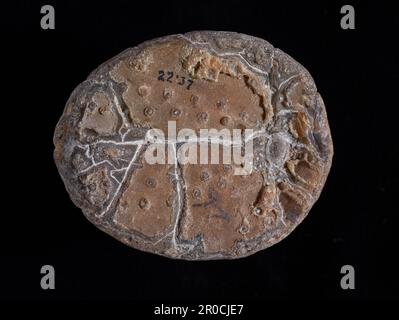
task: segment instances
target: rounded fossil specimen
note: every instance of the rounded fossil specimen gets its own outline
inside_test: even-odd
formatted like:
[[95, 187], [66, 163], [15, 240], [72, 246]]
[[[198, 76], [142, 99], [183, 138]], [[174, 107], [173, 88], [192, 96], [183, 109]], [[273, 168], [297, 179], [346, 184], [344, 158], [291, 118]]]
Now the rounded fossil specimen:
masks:
[[[302, 221], [319, 196], [331, 166], [333, 147], [325, 109], [321, 98], [309, 73], [296, 61], [264, 40], [238, 33], [203, 31], [155, 39], [123, 52], [100, 66], [74, 90], [56, 127], [54, 138], [55, 149], [54, 158], [71, 199], [96, 226], [131, 247], [169, 257], [192, 260], [241, 258], [271, 246], [285, 237]], [[147, 139], [150, 131], [157, 129], [167, 133], [173, 121], [177, 131], [188, 128], [197, 134], [202, 129], [252, 130], [252, 134], [244, 139], [253, 145], [251, 168], [244, 174], [236, 174], [235, 170], [244, 168], [235, 162], [201, 163], [197, 164], [168, 161], [164, 163], [149, 163], [144, 155], [150, 147]], [[166, 141], [168, 160], [186, 145], [177, 138]], [[213, 142], [218, 146], [229, 146], [228, 142]]]

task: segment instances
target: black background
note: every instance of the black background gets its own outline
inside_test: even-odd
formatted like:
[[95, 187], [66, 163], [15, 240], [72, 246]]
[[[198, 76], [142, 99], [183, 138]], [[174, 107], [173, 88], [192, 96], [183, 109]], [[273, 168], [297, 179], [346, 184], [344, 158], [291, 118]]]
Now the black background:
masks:
[[[394, 219], [398, 212], [395, 201], [398, 196], [397, 109], [398, 58], [395, 49], [397, 38], [397, 11], [378, 1], [371, 2], [243, 1], [158, 1], [62, 2], [49, 0], [40, 2], [22, 1], [1, 5], [2, 153], [1, 261], [1, 300], [132, 300], [146, 303], [229, 301], [242, 302], [281, 299], [333, 299], [352, 300], [374, 298], [398, 298], [397, 273], [394, 263], [398, 253]], [[292, 56], [310, 71], [325, 102], [334, 143], [335, 154], [332, 168], [322, 195], [302, 224], [285, 240], [266, 250], [241, 260], [200, 262], [177, 261], [138, 251], [125, 246], [92, 226], [70, 200], [53, 162], [52, 134], [70, 93], [97, 66], [127, 48], [156, 37], [203, 29], [235, 31], [263, 38]], [[340, 26], [340, 7], [351, 3], [356, 9], [356, 30], [342, 30]], [[40, 287], [40, 267], [46, 264], [54, 265], [56, 272], [56, 289], [44, 291]], [[347, 264], [353, 265], [356, 271], [356, 289], [343, 291], [340, 286], [340, 267]], [[40, 7], [48, 3], [55, 7], [56, 30], [41, 30], [40, 25]]]

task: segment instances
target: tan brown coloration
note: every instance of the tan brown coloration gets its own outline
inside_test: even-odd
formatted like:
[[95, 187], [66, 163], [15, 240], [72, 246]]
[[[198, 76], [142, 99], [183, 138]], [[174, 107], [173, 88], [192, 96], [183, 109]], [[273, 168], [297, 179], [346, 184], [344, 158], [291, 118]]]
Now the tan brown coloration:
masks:
[[[166, 37], [146, 42], [137, 47], [127, 50], [99, 67], [72, 93], [54, 133], [54, 159], [72, 200], [96, 226], [131, 247], [169, 257], [189, 260], [230, 259], [244, 257], [273, 245], [288, 235], [305, 217], [319, 196], [331, 166], [333, 148], [324, 104], [309, 73], [296, 61], [264, 40], [237, 33], [204, 31]], [[148, 164], [143, 156], [150, 147], [146, 142], [146, 136], [151, 128], [161, 129], [167, 134], [167, 121], [176, 121], [177, 130], [188, 128], [197, 132], [201, 129], [253, 129], [255, 134], [248, 138], [254, 145], [253, 170], [247, 175], [234, 175], [240, 166], [234, 163], [204, 164]], [[186, 152], [185, 146], [170, 140], [169, 145], [177, 154]], [[213, 146], [222, 150], [222, 145], [214, 142]]]
[[162, 234], [170, 225], [172, 221], [173, 215], [172, 209], [166, 205], [169, 197], [175, 193], [169, 174], [171, 166], [158, 164], [150, 165], [143, 161], [142, 167], [135, 170], [130, 178], [129, 186], [122, 195], [119, 200], [119, 204], [115, 214], [114, 220], [116, 224], [130, 231], [136, 231], [148, 237], [153, 237]]
[[101, 168], [101, 169], [90, 173], [90, 174], [80, 176], [80, 181], [85, 189], [89, 191], [88, 195], [88, 199], [91, 204], [101, 204], [108, 196], [108, 188], [110, 183], [106, 168]]
[[[232, 170], [226, 173], [222, 164], [218, 165], [197, 165], [189, 164], [184, 166], [183, 173], [185, 180], [186, 190], [189, 195], [186, 200], [187, 210], [182, 221], [182, 239], [187, 240], [192, 239], [199, 234], [202, 234], [203, 239], [204, 253], [209, 254], [215, 254], [223, 252], [229, 253], [233, 249], [236, 241], [241, 239], [245, 236], [237, 232], [246, 218], [249, 222], [251, 231], [245, 237], [252, 235], [256, 235], [259, 231], [259, 223], [251, 222], [260, 218], [252, 216], [252, 208], [263, 182], [262, 175], [258, 172], [254, 172], [248, 176], [244, 176], [234, 175]], [[201, 196], [194, 196], [195, 191], [199, 192]]]
[[92, 102], [85, 111], [81, 124], [80, 130], [81, 130], [80, 134], [82, 135], [84, 130], [94, 130], [97, 134], [106, 136], [114, 134], [116, 131], [117, 121], [117, 117], [111, 110], [110, 106], [110, 102], [104, 94], [100, 92], [97, 92], [93, 95]]
[[[268, 91], [259, 89], [261, 80], [259, 76], [249, 71], [237, 58], [228, 60], [219, 58], [204, 51], [191, 52], [190, 47], [184, 39], [177, 39], [166, 43], [162, 43], [147, 49], [151, 58], [145, 66], [145, 72], [131, 67], [133, 59], [120, 61], [110, 72], [112, 79], [119, 83], [125, 84], [127, 88], [122, 97], [129, 110], [130, 117], [135, 121], [153, 128], [158, 128], [167, 131], [167, 120], [177, 120], [177, 130], [184, 128], [190, 128], [197, 130], [203, 127], [203, 123], [207, 122], [207, 127], [221, 129], [220, 119], [228, 115], [232, 117], [229, 125], [222, 124], [230, 128], [242, 127], [247, 128], [253, 128], [263, 122], [264, 112], [264, 107], [270, 99]], [[191, 79], [195, 81], [188, 91], [184, 85], [178, 85], [169, 82], [167, 72], [172, 72], [181, 79]], [[145, 87], [150, 88], [152, 93], [145, 96], [140, 95], [139, 83], [145, 83]], [[246, 110], [250, 111], [251, 116], [243, 120], [240, 114]], [[164, 71], [164, 81], [158, 81], [159, 71]], [[186, 107], [192, 100], [196, 107], [191, 109]], [[225, 102], [223, 108], [218, 107], [222, 98]], [[177, 116], [172, 112], [180, 109], [182, 113]], [[212, 107], [215, 109], [210, 117], [209, 112]], [[267, 112], [273, 113], [270, 107]], [[148, 114], [149, 107], [152, 111]]]

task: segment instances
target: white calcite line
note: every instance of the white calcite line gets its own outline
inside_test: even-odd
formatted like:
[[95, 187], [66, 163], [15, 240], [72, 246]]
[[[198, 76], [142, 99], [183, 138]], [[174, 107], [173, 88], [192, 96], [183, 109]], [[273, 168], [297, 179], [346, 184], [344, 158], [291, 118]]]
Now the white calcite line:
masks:
[[277, 90], [280, 90], [282, 86], [289, 82], [291, 80], [299, 76], [296, 74], [294, 75], [293, 75], [281, 82], [278, 86]]
[[119, 183], [115, 192], [112, 198], [104, 211], [99, 214], [98, 216], [101, 217], [106, 213], [107, 213], [109, 209], [118, 195], [123, 184], [127, 178], [130, 170], [139, 155], [140, 150], [141, 152], [142, 146], [143, 145], [139, 145], [136, 150], [128, 166], [127, 167], [121, 182]]
[[245, 51], [243, 50], [239, 52], [233, 52], [219, 53], [212, 49], [209, 44], [208, 42], [197, 42], [190, 39], [184, 35], [179, 36], [188, 42], [193, 45], [202, 46], [206, 45], [208, 50], [210, 51], [217, 56], [222, 57], [235, 57], [240, 59], [240, 61], [244, 63], [248, 68], [257, 73], [264, 75], [268, 77], [270, 75], [266, 72], [256, 67], [251, 65], [242, 55]]
[[86, 168], [80, 171], [79, 174], [85, 173], [92, 169], [93, 168], [103, 164], [107, 164], [114, 168], [115, 169], [116, 169], [114, 165], [109, 161], [107, 160], [103, 160], [99, 162], [95, 162], [93, 158], [90, 159], [93, 161], [93, 164]]
[[106, 140], [99, 140], [94, 143], [91, 145], [104, 144], [112, 144], [122, 146], [136, 146], [141, 145], [146, 142], [145, 141], [145, 140], [126, 141], [118, 142], [119, 141]]

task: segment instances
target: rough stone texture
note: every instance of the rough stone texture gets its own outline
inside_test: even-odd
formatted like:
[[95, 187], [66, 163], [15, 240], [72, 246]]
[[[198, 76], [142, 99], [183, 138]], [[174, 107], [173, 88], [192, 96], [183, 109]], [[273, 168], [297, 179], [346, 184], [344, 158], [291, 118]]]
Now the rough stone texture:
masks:
[[[264, 40], [238, 33], [209, 31], [175, 35], [149, 41], [125, 51], [97, 68], [89, 77], [74, 90], [56, 127], [54, 138], [55, 149], [54, 156], [58, 169], [72, 200], [96, 226], [131, 247], [169, 257], [192, 260], [241, 258], [266, 248], [283, 239], [302, 221], [319, 196], [331, 166], [333, 148], [325, 108], [309, 73], [296, 61]], [[144, 161], [143, 154], [148, 145], [142, 143], [149, 128], [159, 128], [166, 131], [167, 120], [175, 120], [179, 128], [254, 129], [254, 169], [249, 175], [239, 176], [232, 173], [235, 165], [182, 165], [164, 164], [150, 165]]]

